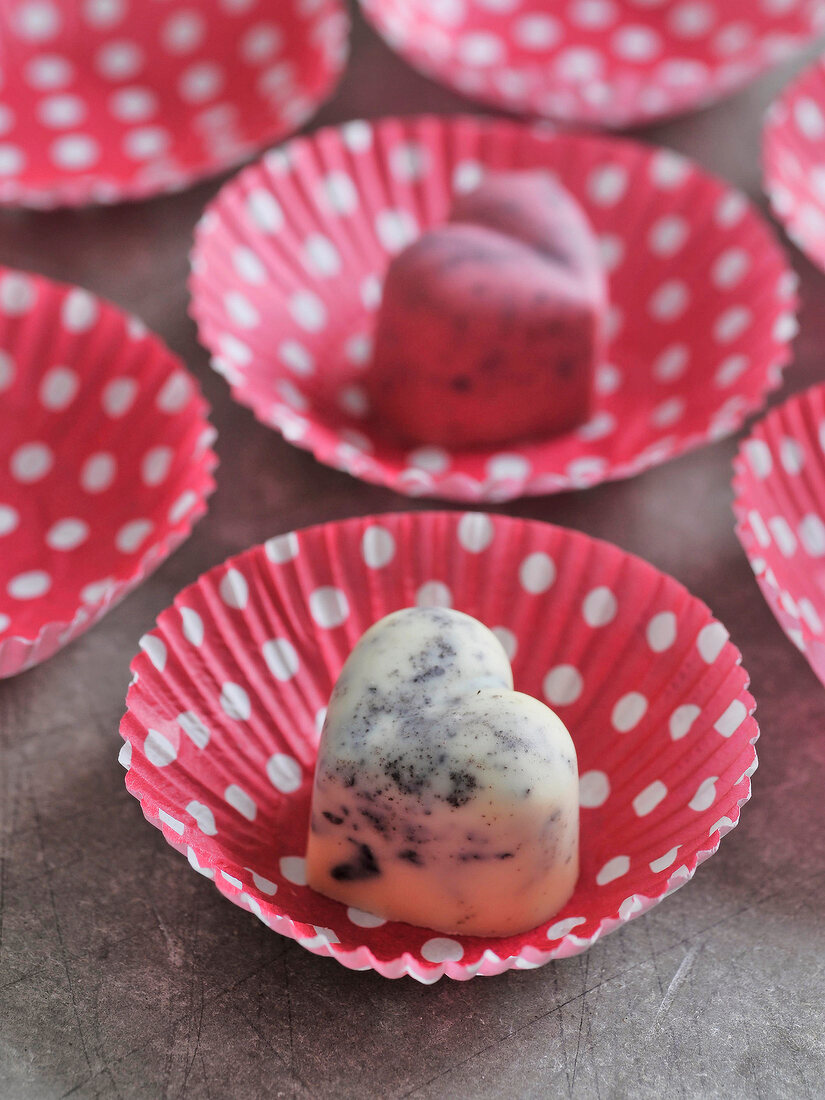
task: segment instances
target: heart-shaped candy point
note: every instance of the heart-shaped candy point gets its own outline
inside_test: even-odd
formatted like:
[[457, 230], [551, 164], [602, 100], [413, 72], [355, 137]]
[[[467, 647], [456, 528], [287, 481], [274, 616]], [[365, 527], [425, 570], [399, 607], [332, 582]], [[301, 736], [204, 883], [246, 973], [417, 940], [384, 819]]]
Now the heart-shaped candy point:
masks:
[[564, 724], [545, 704], [514, 690], [509, 660], [495, 635], [471, 616], [445, 609], [404, 609], [382, 619], [364, 634], [344, 665], [331, 697], [317, 761], [307, 856], [308, 882], [313, 888], [348, 905], [388, 918], [447, 932], [484, 936], [503, 936], [528, 930], [553, 917], [571, 897], [578, 875], [578, 781], [576, 751]]
[[377, 323], [374, 356], [364, 380], [377, 426], [409, 443], [447, 445], [454, 449], [503, 444], [531, 436], [544, 437], [565, 431], [588, 419], [593, 406], [595, 368], [603, 346], [608, 294], [598, 241], [576, 199], [543, 171], [492, 174], [476, 190], [456, 199], [448, 223], [425, 233], [392, 261], [385, 280], [382, 304]]

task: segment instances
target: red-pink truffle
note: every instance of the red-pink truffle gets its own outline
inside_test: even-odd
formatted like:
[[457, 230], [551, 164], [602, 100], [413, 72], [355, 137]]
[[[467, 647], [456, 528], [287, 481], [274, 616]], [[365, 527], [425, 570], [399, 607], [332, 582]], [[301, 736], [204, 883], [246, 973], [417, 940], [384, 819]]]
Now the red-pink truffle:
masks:
[[594, 370], [602, 349], [607, 292], [597, 239], [584, 213], [572, 195], [542, 171], [500, 173], [489, 177], [478, 189], [457, 199], [446, 224], [425, 233], [390, 263], [377, 325], [374, 356], [365, 380], [373, 416], [386, 433], [411, 444], [447, 445], [457, 450], [561, 433], [587, 420], [592, 411]]

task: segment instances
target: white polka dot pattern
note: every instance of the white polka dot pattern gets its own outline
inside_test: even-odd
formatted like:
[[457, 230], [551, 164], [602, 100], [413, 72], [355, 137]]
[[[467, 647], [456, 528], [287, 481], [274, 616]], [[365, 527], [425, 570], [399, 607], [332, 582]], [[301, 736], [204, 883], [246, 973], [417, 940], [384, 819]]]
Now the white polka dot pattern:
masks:
[[[269, 156], [223, 188], [197, 228], [192, 280], [193, 310], [202, 338], [237, 399], [253, 408], [260, 420], [332, 466], [413, 496], [497, 502], [528, 494], [543, 494], [631, 475], [735, 429], [779, 382], [779, 372], [788, 360], [795, 294], [777, 245], [744, 198], [705, 176], [687, 160], [604, 138], [555, 134], [505, 121], [385, 119], [289, 142], [276, 163]], [[610, 340], [597, 374], [593, 417], [574, 432], [492, 450], [457, 453], [447, 448], [396, 446], [372, 419], [364, 389], [374, 311], [380, 300], [380, 273], [398, 247], [445, 216], [456, 180], [478, 179], [490, 164], [551, 170], [577, 195], [611, 256]], [[363, 194], [357, 181], [368, 178], [375, 182]]]
[[246, 158], [252, 148], [271, 144], [305, 122], [329, 92], [345, 63], [349, 20], [342, 0], [320, 0], [310, 7], [298, 0], [280, 0], [270, 22], [262, 19], [261, 4], [193, 4], [178, 0], [148, 5], [139, 0], [109, 0], [80, 4], [71, 19], [63, 17], [64, 4], [45, 0], [30, 0], [6, 7], [0, 19], [0, 35], [6, 45], [3, 82], [11, 102], [0, 107], [0, 202], [44, 207], [118, 201], [176, 189]]
[[[425, 982], [532, 965], [585, 949], [601, 935], [647, 910], [713, 852], [749, 795], [757, 731], [738, 653], [701, 603], [648, 564], [571, 531], [491, 514], [414, 512], [351, 520], [280, 536], [218, 567], [184, 592], [143, 641], [121, 731], [132, 748], [127, 781], [148, 816], [229, 898], [311, 950], [392, 976], [408, 973]], [[553, 920], [501, 944], [408, 928], [306, 891], [304, 822], [319, 733], [331, 687], [354, 641], [379, 615], [414, 602], [455, 606], [492, 625], [512, 659], [516, 687], [551, 703], [573, 732], [579, 761], [583, 835], [581, 878], [573, 899]], [[543, 581], [531, 591], [520, 579], [526, 561]], [[265, 621], [273, 636], [261, 643], [260, 622]], [[552, 561], [553, 584], [544, 585]]]
[[774, 103], [767, 114], [763, 135], [763, 155], [764, 185], [776, 217], [784, 225], [789, 237], [819, 267], [825, 269], [825, 57], [821, 57], [794, 81]]
[[[0, 268], [0, 389], [10, 400], [0, 439], [0, 530], [4, 551], [0, 562], [0, 677], [10, 676], [49, 657], [91, 625], [178, 545], [205, 509], [204, 500], [213, 487], [210, 472], [216, 462], [206, 434], [205, 406], [178, 360], [150, 334], [133, 335], [131, 320], [85, 290], [57, 285], [42, 278]], [[186, 399], [160, 424], [154, 414], [155, 398], [172, 376], [186, 379]], [[166, 513], [185, 492], [191, 493], [181, 514], [173, 519]], [[66, 433], [64, 417], [77, 426]]]
[[[818, 677], [825, 684], [825, 603], [820, 582], [821, 565], [825, 552], [825, 502], [822, 491], [825, 462], [825, 386], [819, 385], [795, 396], [773, 410], [755, 426], [750, 437], [744, 441], [735, 460], [734, 509], [737, 521], [736, 533], [744, 549], [764, 597], [789, 639], [802, 651]], [[732, 727], [737, 717], [734, 712], [720, 719], [724, 728]]]
[[[390, 45], [424, 73], [474, 98], [512, 111], [585, 123], [620, 127], [682, 112], [731, 92], [807, 41], [817, 30], [817, 7], [792, 0], [770, 6], [750, 0], [706, 0], [678, 3], [673, 0], [572, 0], [566, 3], [531, 4], [524, 0], [454, 0], [362, 0], [362, 8]], [[805, 120], [812, 132], [822, 123], [811, 113]]]

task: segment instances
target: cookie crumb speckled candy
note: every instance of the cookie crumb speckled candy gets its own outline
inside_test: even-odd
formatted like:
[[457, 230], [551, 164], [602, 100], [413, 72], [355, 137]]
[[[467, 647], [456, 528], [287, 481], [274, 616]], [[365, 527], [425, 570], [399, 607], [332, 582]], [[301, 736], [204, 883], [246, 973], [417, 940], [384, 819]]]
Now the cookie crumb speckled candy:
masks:
[[317, 761], [307, 855], [307, 882], [315, 889], [346, 904], [384, 917], [446, 932], [498, 937], [526, 931], [553, 917], [570, 900], [578, 875], [578, 778], [575, 747], [562, 721], [543, 702], [514, 690], [510, 663], [499, 639], [475, 618], [447, 608], [409, 608], [384, 617], [364, 634], [346, 661], [330, 699]]
[[549, 436], [587, 421], [594, 403], [594, 377], [606, 323], [607, 289], [597, 239], [576, 199], [545, 171], [492, 173], [475, 189], [455, 199], [448, 222], [425, 233], [390, 262], [375, 334], [375, 354], [363, 381], [378, 430], [414, 443], [466, 447], [504, 445], [531, 436]]

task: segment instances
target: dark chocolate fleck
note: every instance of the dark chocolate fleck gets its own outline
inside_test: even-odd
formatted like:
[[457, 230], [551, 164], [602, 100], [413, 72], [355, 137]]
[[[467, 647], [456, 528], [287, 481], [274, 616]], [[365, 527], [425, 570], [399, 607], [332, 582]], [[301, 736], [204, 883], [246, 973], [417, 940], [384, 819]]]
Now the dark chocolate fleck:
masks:
[[328, 811], [323, 811], [323, 815], [328, 821], [334, 825], [340, 825], [344, 823], [344, 818]]
[[446, 799], [447, 802], [457, 808], [464, 805], [472, 799], [472, 793], [478, 785], [476, 777], [472, 773], [461, 771], [450, 771], [449, 776], [452, 787]]
[[351, 861], [339, 864], [331, 869], [331, 877], [337, 881], [358, 881], [378, 876], [381, 872], [371, 848], [365, 844], [359, 844], [357, 856]]

